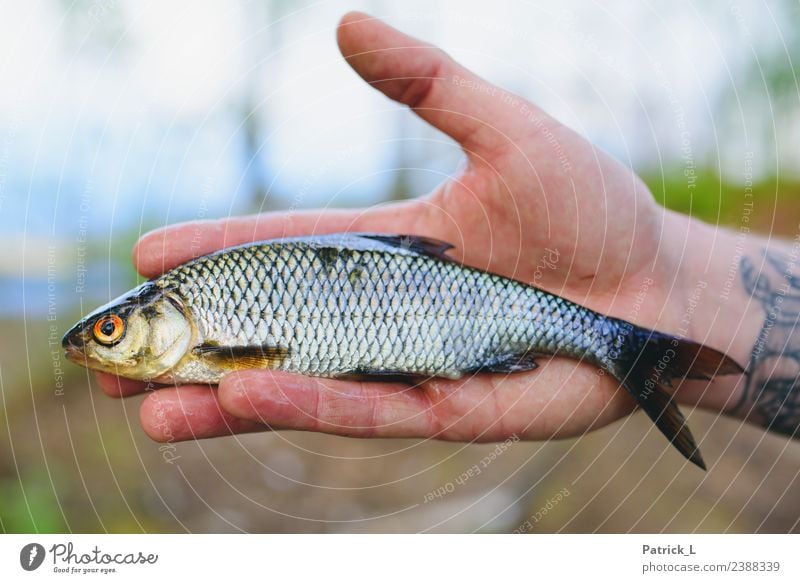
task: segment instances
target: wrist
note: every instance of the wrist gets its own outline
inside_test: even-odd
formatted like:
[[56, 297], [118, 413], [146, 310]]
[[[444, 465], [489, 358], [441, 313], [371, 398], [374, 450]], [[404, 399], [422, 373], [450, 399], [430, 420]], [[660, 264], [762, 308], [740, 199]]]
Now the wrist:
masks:
[[[742, 256], [756, 254], [762, 245], [747, 230], [736, 231], [712, 226], [687, 216], [667, 211], [667, 229], [671, 236], [671, 244], [668, 251], [678, 273], [676, 287], [668, 300], [673, 304], [672, 313], [679, 315], [674, 327], [679, 335], [724, 352], [742, 366], [746, 366], [763, 321], [763, 312], [758, 305], [754, 305], [741, 282], [740, 264]], [[743, 376], [716, 377], [711, 381], [684, 381], [676, 391], [676, 399], [681, 402], [724, 412], [732, 410], [739, 401], [744, 387]]]

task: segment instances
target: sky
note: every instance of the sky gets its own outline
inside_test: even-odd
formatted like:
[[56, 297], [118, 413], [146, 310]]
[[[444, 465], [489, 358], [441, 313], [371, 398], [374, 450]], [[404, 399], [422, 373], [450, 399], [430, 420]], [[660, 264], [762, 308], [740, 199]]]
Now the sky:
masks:
[[[30, 240], [25, 256], [0, 261], [0, 273], [14, 271], [23, 260], [40, 271], [46, 263], [36, 242], [51, 240], [70, 246], [84, 236], [96, 241], [111, 241], [115, 234], [193, 218], [211, 218], [253, 210], [253, 188], [266, 189], [268, 208], [369, 205], [385, 200], [400, 166], [409, 168], [410, 196], [422, 195], [459, 167], [461, 153], [455, 144], [361, 82], [340, 57], [333, 38], [337, 20], [349, 9], [363, 9], [414, 35], [444, 47], [458, 60], [503, 88], [523, 95], [636, 169], [710, 161], [736, 180], [741, 177], [746, 152], [754, 148], [747, 130], [718, 117], [721, 96], [735, 89], [756, 48], [780, 42], [781, 29], [767, 4], [726, 2], [680, 3], [580, 2], [464, 1], [260, 2], [68, 0], [0, 1], [0, 237], [4, 241]], [[770, 173], [774, 162], [757, 156], [750, 163], [756, 174]], [[254, 119], [255, 141], [245, 132], [248, 115]]]

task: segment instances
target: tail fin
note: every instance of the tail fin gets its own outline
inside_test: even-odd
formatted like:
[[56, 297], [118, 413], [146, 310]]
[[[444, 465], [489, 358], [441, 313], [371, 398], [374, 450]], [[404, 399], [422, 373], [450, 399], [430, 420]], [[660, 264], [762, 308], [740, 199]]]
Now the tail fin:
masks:
[[717, 375], [738, 374], [744, 373], [742, 367], [723, 353], [695, 342], [633, 326], [620, 356], [615, 362], [610, 371], [634, 397], [637, 403], [654, 422], [659, 429], [684, 456], [702, 469], [707, 469], [698, 448], [681, 412], [666, 389], [670, 387], [673, 379], [687, 378], [708, 380]]

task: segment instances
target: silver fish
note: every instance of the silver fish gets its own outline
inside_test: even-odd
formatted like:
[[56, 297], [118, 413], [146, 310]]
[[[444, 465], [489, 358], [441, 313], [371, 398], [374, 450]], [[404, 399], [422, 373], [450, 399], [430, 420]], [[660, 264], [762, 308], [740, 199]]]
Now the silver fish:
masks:
[[65, 335], [63, 342], [68, 358], [81, 365], [134, 379], [173, 383], [217, 383], [225, 373], [242, 368], [267, 368], [329, 378], [415, 378], [433, 376], [453, 379], [480, 372], [510, 373], [535, 369], [539, 355], [559, 355], [589, 362], [616, 377], [674, 445], [692, 462], [705, 466], [684, 418], [665, 390], [675, 378], [710, 378], [717, 374], [737, 374], [743, 371], [733, 360], [713, 349], [611, 318], [529, 285], [458, 264], [445, 256], [450, 244], [424, 237], [375, 234], [338, 234], [261, 242], [230, 248], [186, 263], [142, 285], [84, 318]]

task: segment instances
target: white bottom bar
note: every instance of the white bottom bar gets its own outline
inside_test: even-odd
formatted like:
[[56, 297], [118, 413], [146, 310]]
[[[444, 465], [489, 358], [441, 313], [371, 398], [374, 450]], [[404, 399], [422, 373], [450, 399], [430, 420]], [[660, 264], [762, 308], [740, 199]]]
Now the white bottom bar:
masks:
[[205, 581], [217, 578], [251, 577], [257, 575], [268, 581], [318, 581], [331, 582], [378, 581], [530, 581], [569, 577], [621, 581], [683, 579], [729, 581], [750, 580], [777, 581], [799, 581], [797, 538], [788, 535], [357, 535], [5, 535], [0, 538], [0, 581], [97, 579], [141, 582], [144, 578], [188, 580], [191, 575]]

